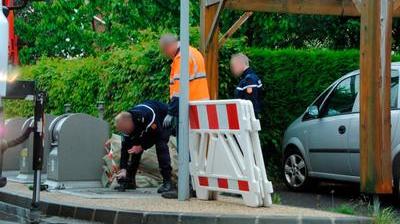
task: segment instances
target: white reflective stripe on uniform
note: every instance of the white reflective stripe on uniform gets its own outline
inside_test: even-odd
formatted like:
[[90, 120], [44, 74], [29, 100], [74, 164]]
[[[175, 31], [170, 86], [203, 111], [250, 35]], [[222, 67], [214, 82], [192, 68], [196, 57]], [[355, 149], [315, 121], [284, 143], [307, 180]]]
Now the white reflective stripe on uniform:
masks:
[[139, 107], [145, 107], [149, 109], [153, 114], [153, 117], [150, 123], [147, 125], [146, 130], [154, 123], [156, 115], [154, 111], [151, 107], [148, 106], [143, 104], [140, 104], [136, 106]]
[[[206, 74], [204, 73], [197, 73], [193, 75], [191, 75], [191, 78], [190, 76], [189, 81], [193, 81], [193, 80], [202, 78], [206, 78]], [[173, 84], [174, 82], [175, 81], [180, 80], [180, 74], [176, 74], [172, 80], [170, 78], [170, 84]]]
[[248, 85], [244, 87], [238, 87], [235, 89], [242, 91], [248, 88], [261, 88], [262, 86], [262, 84], [257, 85], [255, 84], [251, 85]]
[[196, 73], [194, 76], [189, 79], [191, 81], [196, 79], [205, 78], [206, 78], [206, 74], [204, 73]]

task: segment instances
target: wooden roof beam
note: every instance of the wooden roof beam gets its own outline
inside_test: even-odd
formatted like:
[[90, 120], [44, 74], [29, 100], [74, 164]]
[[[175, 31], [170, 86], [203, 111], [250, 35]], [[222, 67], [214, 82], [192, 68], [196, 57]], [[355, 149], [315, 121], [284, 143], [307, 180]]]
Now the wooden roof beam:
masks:
[[362, 7], [362, 0], [352, 0], [359, 13], [361, 13]]
[[240, 27], [248, 20], [251, 15], [253, 15], [253, 12], [245, 12], [229, 29], [220, 39], [219, 42], [219, 48], [221, 48], [225, 43]]
[[400, 0], [393, 0], [393, 8], [394, 12], [399, 11], [400, 11], [399, 8], [400, 10]]
[[213, 38], [217, 27], [220, 19], [220, 16], [223, 10], [226, 3], [226, 0], [220, 0], [218, 6], [217, 11], [213, 19], [213, 21], [210, 30], [209, 34], [206, 41], [205, 48], [207, 50], [210, 43]]
[[[360, 16], [360, 13], [357, 9], [356, 3], [360, 7], [363, 0], [347, 0], [246, 0], [227, 0], [225, 8], [230, 9], [248, 11], [276, 12], [279, 13], [306, 14], [327, 15], [350, 16]], [[400, 8], [395, 5], [400, 6], [400, 3], [395, 3], [393, 8], [395, 9], [393, 15], [400, 18]]]

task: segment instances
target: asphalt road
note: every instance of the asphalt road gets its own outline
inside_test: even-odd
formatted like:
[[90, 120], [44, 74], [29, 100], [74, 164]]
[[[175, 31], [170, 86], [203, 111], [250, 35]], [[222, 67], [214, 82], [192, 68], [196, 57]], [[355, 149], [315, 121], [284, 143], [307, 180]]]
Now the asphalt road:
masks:
[[[274, 186], [274, 190], [279, 196], [281, 200], [281, 204], [302, 207], [326, 210], [330, 210], [344, 204], [348, 204], [356, 210], [358, 214], [367, 214], [371, 210], [373, 205], [371, 196], [360, 193], [359, 184], [350, 183], [328, 182], [320, 182], [305, 192], [293, 192], [289, 190], [283, 185]], [[391, 195], [389, 195], [380, 197], [381, 206], [382, 208], [391, 207], [400, 214], [400, 207], [397, 206]]]

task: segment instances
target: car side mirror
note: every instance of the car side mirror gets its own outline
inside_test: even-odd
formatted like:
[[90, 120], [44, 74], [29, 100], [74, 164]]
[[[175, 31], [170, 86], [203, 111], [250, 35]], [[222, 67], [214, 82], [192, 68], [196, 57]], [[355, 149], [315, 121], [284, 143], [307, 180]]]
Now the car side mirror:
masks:
[[3, 6], [2, 9], [2, 11], [5, 17], [7, 18], [9, 14], [9, 9], [5, 6]]
[[310, 106], [307, 111], [307, 114], [310, 116], [308, 117], [314, 118], [318, 118], [319, 116], [319, 110], [317, 106], [313, 105], [314, 106]]

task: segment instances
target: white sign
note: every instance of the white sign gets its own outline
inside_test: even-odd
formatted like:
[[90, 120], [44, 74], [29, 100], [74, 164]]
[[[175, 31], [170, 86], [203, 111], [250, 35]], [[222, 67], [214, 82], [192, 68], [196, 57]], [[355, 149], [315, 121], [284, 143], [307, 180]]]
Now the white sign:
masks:
[[9, 38], [8, 34], [9, 30], [7, 18], [5, 16], [2, 11], [2, 1], [0, 1], [0, 97], [6, 95], [6, 85], [8, 69], [8, 38]]

